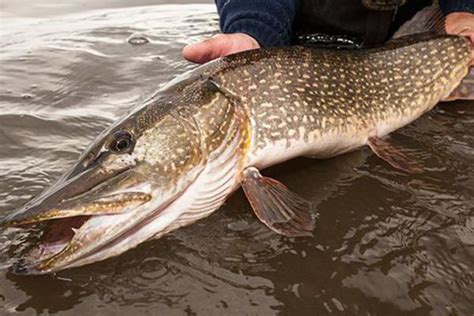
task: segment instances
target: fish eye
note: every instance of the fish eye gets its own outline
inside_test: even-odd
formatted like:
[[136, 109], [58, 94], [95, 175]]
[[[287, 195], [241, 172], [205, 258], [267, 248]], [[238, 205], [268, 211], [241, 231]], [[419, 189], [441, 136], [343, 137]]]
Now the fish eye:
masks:
[[109, 149], [114, 152], [119, 153], [125, 153], [130, 151], [133, 145], [133, 138], [131, 134], [129, 132], [125, 131], [118, 131], [113, 134], [113, 139], [109, 145]]

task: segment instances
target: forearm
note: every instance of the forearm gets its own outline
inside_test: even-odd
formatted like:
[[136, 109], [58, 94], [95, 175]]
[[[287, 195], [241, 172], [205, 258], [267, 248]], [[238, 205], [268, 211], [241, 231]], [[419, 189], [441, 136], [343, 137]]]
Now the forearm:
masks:
[[440, 0], [439, 3], [440, 3], [440, 7], [444, 14], [446, 15], [450, 13], [457, 12], [467, 12], [474, 13], [474, 0]]
[[245, 33], [255, 38], [262, 47], [288, 45], [291, 40], [292, 26], [299, 0], [215, 0], [220, 18], [220, 27], [223, 33]]

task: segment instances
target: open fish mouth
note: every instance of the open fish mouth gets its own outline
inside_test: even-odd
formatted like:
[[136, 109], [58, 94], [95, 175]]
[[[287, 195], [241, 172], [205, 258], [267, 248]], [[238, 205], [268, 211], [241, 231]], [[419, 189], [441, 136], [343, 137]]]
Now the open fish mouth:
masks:
[[[27, 253], [23, 255], [21, 260], [13, 266], [13, 271], [18, 274], [40, 274], [47, 273], [78, 265], [89, 257], [94, 256], [99, 248], [104, 248], [108, 240], [115, 237], [115, 231], [119, 231], [118, 225], [134, 225], [133, 216], [142, 209], [147, 206], [152, 199], [152, 183], [145, 174], [134, 169], [135, 161], [129, 157], [120, 157], [114, 160], [110, 159], [107, 165], [82, 168], [82, 161], [74, 167], [54, 185], [28, 202], [21, 208], [0, 222], [0, 226], [21, 228], [30, 227], [37, 228], [42, 231], [40, 238]], [[122, 234], [120, 238], [127, 238], [126, 234]]]
[[16, 274], [41, 274], [41, 265], [46, 261], [56, 256], [63, 250], [64, 250], [74, 237], [75, 231], [79, 230], [90, 218], [90, 216], [76, 216], [78, 217], [56, 219], [36, 224], [28, 224], [18, 225], [18, 227], [41, 226], [43, 232], [37, 243], [18, 261], [13, 264], [13, 272]]
[[[78, 262], [86, 260], [100, 252], [104, 252], [111, 247], [109, 240], [120, 241], [129, 237], [131, 233], [120, 233], [115, 236], [112, 229], [107, 229], [123, 221], [122, 217], [131, 216], [151, 199], [151, 195], [143, 193], [135, 193], [134, 198], [120, 193], [116, 198], [127, 197], [121, 200], [117, 199], [110, 206], [116, 211], [121, 207], [121, 214], [99, 215], [81, 215], [69, 217], [45, 219], [37, 220], [27, 219], [9, 226], [21, 228], [30, 227], [37, 228], [42, 231], [38, 241], [24, 254], [21, 259], [13, 265], [13, 273], [18, 274], [41, 274], [53, 272], [69, 267], [77, 265]], [[60, 216], [63, 210], [56, 209], [44, 213]], [[97, 203], [96, 207], [102, 208], [105, 204]], [[93, 214], [90, 204], [87, 209]], [[135, 223], [129, 221], [130, 227]]]

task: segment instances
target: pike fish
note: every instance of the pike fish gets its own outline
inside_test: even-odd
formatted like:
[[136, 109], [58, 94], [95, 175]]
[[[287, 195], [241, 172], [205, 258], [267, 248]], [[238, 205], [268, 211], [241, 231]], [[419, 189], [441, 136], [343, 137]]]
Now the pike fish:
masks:
[[315, 211], [310, 203], [276, 180], [261, 175], [260, 170], [299, 156], [328, 158], [368, 145], [375, 153], [394, 167], [411, 172], [422, 172], [421, 164], [413, 161], [383, 137], [415, 120], [442, 100], [474, 97], [473, 80], [461, 83], [465, 77], [473, 78], [470, 41], [460, 36], [436, 34], [406, 35], [391, 41], [382, 47], [362, 50], [334, 50], [303, 47], [288, 47], [254, 50], [222, 58], [199, 67], [169, 83], [140, 106], [100, 134], [79, 159], [54, 185], [2, 221], [3, 226], [19, 228], [38, 224], [44, 231], [40, 240], [14, 267], [14, 272], [20, 274], [43, 274], [88, 264], [118, 255], [147, 240], [160, 237], [169, 232], [208, 216], [219, 208], [230, 194], [241, 186], [259, 220], [275, 232], [287, 236], [311, 236], [315, 226]]

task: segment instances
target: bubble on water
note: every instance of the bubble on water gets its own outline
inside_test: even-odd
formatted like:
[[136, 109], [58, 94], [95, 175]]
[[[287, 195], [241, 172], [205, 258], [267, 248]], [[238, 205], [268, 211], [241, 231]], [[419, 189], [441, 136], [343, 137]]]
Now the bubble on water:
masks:
[[33, 97], [33, 95], [25, 93], [26, 94], [21, 95], [21, 98], [24, 99], [32, 99]]
[[133, 33], [127, 40], [127, 42], [132, 45], [143, 45], [149, 43], [149, 39], [147, 38], [142, 34], [138, 33]]

